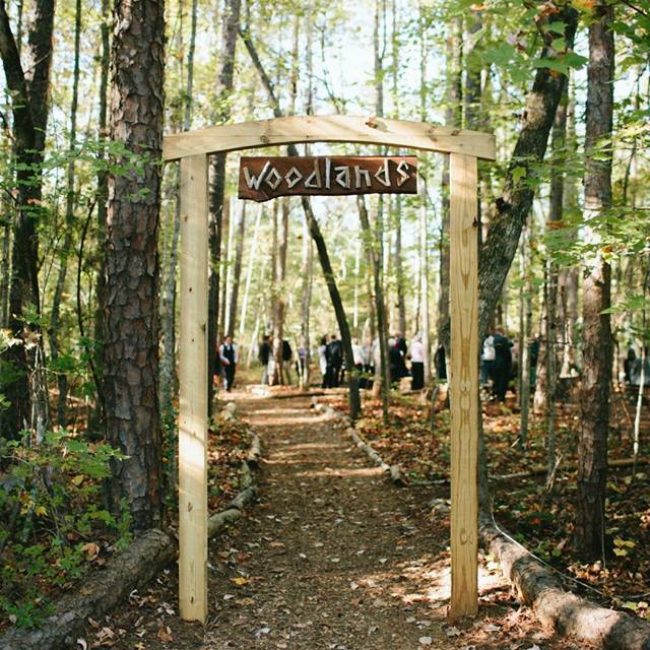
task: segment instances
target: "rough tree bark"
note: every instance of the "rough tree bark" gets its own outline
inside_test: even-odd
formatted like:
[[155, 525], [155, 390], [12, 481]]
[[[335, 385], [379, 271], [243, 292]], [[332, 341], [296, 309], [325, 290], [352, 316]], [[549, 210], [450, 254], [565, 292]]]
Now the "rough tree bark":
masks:
[[[479, 336], [483, 339], [501, 292], [517, 248], [523, 225], [527, 218], [534, 196], [534, 167], [543, 160], [547, 146], [548, 138], [555, 116], [556, 110], [566, 83], [566, 76], [548, 68], [539, 68], [526, 102], [520, 133], [508, 169], [502, 195], [496, 201], [497, 213], [490, 225], [488, 233], [480, 252], [479, 267]], [[542, 20], [560, 21], [565, 25], [564, 42], [567, 50], [572, 49], [579, 15], [571, 6], [564, 6]], [[564, 52], [556, 52], [551, 45], [553, 38], [551, 32], [547, 32], [546, 41], [540, 57], [553, 59]]]
[[105, 264], [107, 297], [105, 312], [107, 338], [104, 348], [104, 384], [106, 403], [107, 436], [110, 443], [127, 455], [126, 459], [113, 461], [109, 498], [115, 510], [124, 498], [131, 513], [133, 529], [139, 532], [154, 526], [161, 518], [160, 466], [161, 443], [157, 394], [158, 366], [158, 262], [157, 241], [163, 124], [164, 24], [164, 6], [161, 0], [117, 1], [114, 8], [115, 29], [111, 54], [111, 139], [122, 142], [126, 149], [141, 158], [140, 168], [110, 179], [107, 224], [106, 260]]
[[609, 424], [609, 400], [612, 366], [612, 339], [610, 317], [605, 311], [610, 307], [611, 268], [604, 258], [599, 245], [600, 237], [590, 222], [605, 216], [612, 200], [611, 174], [612, 162], [609, 147], [613, 121], [614, 39], [611, 27], [614, 11], [613, 6], [605, 0], [599, 0], [594, 6], [589, 31], [589, 51], [586, 129], [586, 162], [584, 180], [585, 214], [587, 224], [586, 241], [594, 247], [585, 257], [583, 303], [583, 355], [584, 365], [581, 394], [581, 422], [578, 438], [578, 462], [575, 543], [583, 558], [588, 561], [605, 555], [605, 499], [607, 468], [607, 436]]

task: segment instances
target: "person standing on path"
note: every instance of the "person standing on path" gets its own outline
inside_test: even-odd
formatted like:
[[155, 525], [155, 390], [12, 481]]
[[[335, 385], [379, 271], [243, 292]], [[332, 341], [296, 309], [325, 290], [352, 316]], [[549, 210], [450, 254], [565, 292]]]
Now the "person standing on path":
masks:
[[414, 337], [414, 338], [411, 344], [411, 360], [412, 390], [421, 390], [424, 386], [424, 355], [425, 349], [419, 334]]
[[261, 385], [269, 385], [269, 362], [272, 352], [269, 335], [265, 335], [259, 347], [258, 358], [263, 370], [262, 369]]
[[234, 383], [236, 368], [238, 358], [237, 353], [237, 348], [233, 342], [232, 337], [226, 336], [223, 343], [220, 347], [219, 354], [221, 365], [223, 369], [223, 373], [224, 387], [226, 391], [230, 392]]
[[512, 362], [511, 343], [507, 337], [501, 332], [497, 330], [493, 336], [494, 344], [495, 356], [493, 368], [494, 392], [496, 399], [500, 402], [505, 402], [505, 397], [511, 372]]

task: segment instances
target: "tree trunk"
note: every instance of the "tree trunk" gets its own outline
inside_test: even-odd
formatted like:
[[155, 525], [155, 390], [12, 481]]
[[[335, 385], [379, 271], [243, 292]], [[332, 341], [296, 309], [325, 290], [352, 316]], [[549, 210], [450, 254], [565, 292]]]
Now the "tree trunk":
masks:
[[[212, 378], [216, 372], [215, 363], [217, 346], [219, 301], [222, 230], [222, 224], [225, 189], [225, 154], [219, 154], [212, 157], [210, 168], [210, 201], [209, 234], [210, 273], [209, 280], [207, 340], [208, 358], [208, 377], [209, 395], [208, 402], [209, 416], [212, 407], [213, 389]], [[237, 35], [240, 23], [241, 0], [228, 0], [223, 18], [221, 64], [217, 82], [217, 101], [218, 105], [217, 122], [224, 123], [230, 118], [230, 106], [229, 99], [233, 88], [234, 68]]]
[[[175, 326], [176, 320], [177, 290], [176, 274], [179, 250], [181, 209], [178, 184], [180, 183], [180, 164], [175, 169], [176, 179], [176, 199], [172, 219], [172, 231], [167, 263], [163, 270], [163, 283], [161, 301], [161, 313], [162, 355], [160, 363], [160, 404], [162, 423], [162, 430], [165, 437], [166, 466], [165, 477], [165, 494], [175, 500], [175, 489], [177, 477], [177, 457], [175, 444], [177, 439], [176, 410], [174, 406], [174, 397], [176, 393], [176, 330]], [[195, 57], [198, 0], [192, 0], [190, 38], [187, 57], [187, 74], [185, 92], [185, 108], [183, 116], [182, 130], [187, 131], [191, 128], [193, 103], [194, 55]], [[186, 64], [181, 57], [180, 66]]]
[[13, 338], [20, 342], [11, 346], [5, 354], [5, 360], [13, 365], [16, 379], [5, 382], [4, 393], [10, 405], [0, 413], [0, 436], [14, 439], [24, 427], [38, 428], [37, 437], [47, 425], [47, 395], [42, 374], [36, 367], [36, 361], [43, 358], [40, 326], [24, 320], [26, 308], [30, 305], [39, 317], [41, 310], [38, 276], [38, 238], [37, 225], [42, 216], [42, 166], [49, 107], [49, 86], [52, 55], [52, 38], [55, 1], [51, 0], [36, 0], [28, 32], [25, 68], [21, 63], [19, 49], [12, 32], [4, 1], [0, 2], [0, 48], [7, 86], [12, 95], [13, 130], [18, 208], [12, 246], [12, 269], [9, 293], [9, 323]]
[[240, 339], [244, 334], [246, 326], [250, 288], [256, 261], [259, 251], [258, 241], [260, 225], [264, 209], [260, 204], [257, 209], [257, 215], [256, 219], [248, 256], [248, 267], [246, 273], [245, 288], [242, 303], [240, 318], [239, 335]]
[[[354, 359], [352, 349], [350, 332], [347, 318], [340, 294], [338, 289], [325, 242], [314, 214], [308, 197], [302, 195], [301, 202], [311, 235], [316, 245], [321, 267], [336, 316], [343, 345], [345, 364], [350, 370], [348, 376], [350, 417], [354, 420], [358, 418], [361, 410], [359, 387], [359, 379], [354, 369]], [[241, 34], [254, 66], [257, 70], [263, 85], [268, 95], [273, 112], [276, 119], [283, 116], [273, 85], [262, 65], [249, 33]], [[292, 144], [287, 146], [288, 156], [298, 156], [299, 152], [296, 146]]]
[[[546, 342], [546, 357], [545, 362], [546, 378], [545, 405], [547, 437], [547, 487], [552, 489], [552, 483], [556, 468], [556, 403], [558, 343], [557, 326], [558, 265], [551, 252], [546, 264], [545, 310], [546, 312], [544, 338]], [[556, 228], [561, 225], [564, 213], [564, 168], [566, 161], [565, 153], [568, 85], [558, 106], [552, 134], [552, 144], [551, 183], [549, 207], [549, 228]]]
[[286, 305], [284, 297], [285, 288], [288, 235], [288, 222], [289, 210], [288, 199], [284, 198], [281, 203], [281, 220], [277, 222], [278, 202], [274, 206], [274, 225], [277, 239], [276, 252], [274, 257], [275, 267], [274, 273], [273, 314], [273, 349], [275, 362], [274, 367], [274, 384], [290, 383], [290, 377], [285, 377], [284, 373], [283, 356], [284, 324]]
[[241, 211], [235, 242], [235, 253], [232, 277], [232, 282], [227, 322], [226, 335], [234, 338], [234, 332], [236, 328], [237, 308], [241, 276], [243, 251], [246, 228], [246, 202], [242, 202]]
[[[450, 183], [449, 170], [449, 157], [445, 156], [443, 163], [442, 181], [442, 204], [439, 243], [439, 284], [437, 314], [437, 335], [438, 345], [442, 344], [446, 351], [446, 358], [450, 359], [449, 340], [449, 331], [445, 325], [449, 322], [450, 314], [449, 308], [450, 302], [449, 288], [450, 284], [450, 253], [449, 230], [450, 206], [449, 187]], [[462, 123], [462, 26], [459, 19], [455, 18], [451, 24], [446, 46], [446, 87], [447, 107], [445, 111], [445, 125], [460, 128]]]
[[390, 386], [389, 379], [387, 375], [388, 367], [386, 360], [388, 354], [386, 333], [387, 329], [385, 304], [381, 271], [381, 258], [379, 252], [379, 240], [371, 227], [368, 214], [363, 196], [357, 196], [357, 204], [360, 222], [366, 249], [366, 253], [371, 265], [373, 280], [373, 292], [377, 321], [378, 339], [381, 363], [381, 370], [379, 374], [381, 390], [383, 419], [386, 424], [388, 420], [389, 394]]
[[303, 221], [304, 225], [303, 234], [302, 271], [301, 308], [301, 344], [305, 351], [305, 361], [304, 365], [298, 365], [301, 371], [300, 382], [300, 387], [304, 389], [309, 386], [310, 376], [311, 347], [310, 342], [311, 335], [310, 330], [310, 319], [311, 301], [313, 281], [313, 248], [307, 223]]
[[610, 306], [611, 271], [598, 246], [600, 238], [592, 221], [604, 217], [611, 204], [612, 197], [611, 178], [612, 163], [609, 148], [603, 153], [602, 145], [610, 145], [613, 118], [614, 40], [611, 24], [613, 20], [613, 6], [604, 0], [599, 0], [595, 4], [589, 30], [589, 52], [586, 133], [586, 160], [584, 181], [585, 215], [589, 228], [586, 234], [587, 242], [594, 245], [595, 252], [588, 255], [585, 266], [583, 301], [583, 350], [584, 368], [582, 382], [581, 409], [582, 415], [578, 441], [578, 458], [576, 518], [576, 547], [586, 562], [604, 556], [605, 516], [605, 498], [607, 467], [607, 435], [609, 424], [609, 402], [612, 354], [612, 339], [609, 313], [605, 313]]
[[[528, 95], [519, 137], [515, 146], [506, 176], [503, 194], [496, 201], [497, 214], [490, 226], [485, 242], [481, 248], [479, 264], [479, 335], [483, 339], [494, 311], [517, 248], [522, 228], [530, 209], [534, 195], [533, 166], [543, 160], [558, 104], [563, 93], [566, 82], [566, 76], [548, 68], [538, 68], [532, 88]], [[567, 49], [572, 48], [579, 14], [571, 7], [567, 6], [547, 20], [560, 21], [565, 25], [564, 40]], [[557, 53], [552, 46], [553, 37], [548, 33], [540, 59], [553, 59], [564, 52]]]
[[[74, 186], [75, 178], [75, 163], [74, 152], [76, 145], [76, 130], [80, 65], [81, 0], [76, 0], [75, 9], [74, 52], [74, 60], [72, 94], [70, 112], [70, 125], [68, 150], [70, 158], [67, 167], [67, 178], [66, 201], [63, 248], [60, 255], [60, 265], [52, 303], [49, 332], [51, 361], [54, 365], [58, 361], [60, 352], [59, 345], [60, 313], [61, 302], [65, 288], [68, 267], [68, 257], [72, 250], [76, 199]], [[68, 381], [66, 372], [60, 369], [54, 369], [57, 373], [58, 394], [57, 417], [58, 424], [63, 428], [66, 424], [66, 407], [68, 387]]]
[[140, 531], [150, 528], [160, 521], [162, 504], [160, 491], [161, 447], [157, 393], [158, 371], [158, 262], [157, 241], [163, 124], [164, 20], [163, 3], [156, 0], [143, 0], [137, 3], [117, 0], [114, 10], [115, 29], [111, 55], [111, 137], [124, 145], [133, 154], [143, 157], [142, 168], [110, 179], [107, 227], [106, 274], [107, 301], [105, 314], [107, 338], [104, 348], [104, 379], [108, 441], [128, 457], [113, 461], [110, 497], [113, 509], [117, 510], [121, 500], [125, 499], [132, 518], [133, 530]]
[[107, 209], [108, 193], [108, 171], [101, 167], [105, 157], [102, 144], [106, 141], [108, 118], [108, 85], [110, 62], [110, 36], [109, 25], [110, 17], [109, 0], [102, 0], [101, 11], [102, 20], [100, 26], [101, 41], [100, 56], [100, 73], [98, 123], [98, 160], [100, 169], [97, 173], [95, 195], [97, 203], [97, 241], [101, 244], [97, 247], [98, 265], [96, 279], [96, 289], [97, 309], [95, 314], [94, 333], [95, 346], [89, 354], [89, 359], [93, 359], [94, 375], [102, 423], [105, 424], [105, 401], [103, 391], [102, 353], [101, 348], [106, 340], [106, 325], [103, 316], [106, 307], [105, 262]]

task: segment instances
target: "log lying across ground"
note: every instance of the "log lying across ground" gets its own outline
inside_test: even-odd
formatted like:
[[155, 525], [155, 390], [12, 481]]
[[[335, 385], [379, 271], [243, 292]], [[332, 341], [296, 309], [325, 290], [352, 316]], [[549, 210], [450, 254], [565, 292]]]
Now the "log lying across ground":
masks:
[[177, 547], [176, 542], [171, 536], [154, 528], [138, 538], [122, 553], [111, 560], [104, 569], [86, 577], [78, 590], [61, 598], [54, 613], [46, 618], [41, 628], [34, 630], [12, 628], [0, 638], [0, 650], [51, 650], [63, 647], [80, 647], [76, 641], [76, 635], [83, 627], [89, 617], [100, 618], [118, 604], [126, 599], [130, 593], [150, 580], [176, 557]]
[[399, 465], [388, 465], [374, 449], [365, 441], [361, 437], [353, 427], [348, 427], [347, 432], [351, 436], [357, 447], [365, 452], [373, 461], [377, 465], [387, 474], [395, 485], [404, 486], [407, 482]]
[[618, 611], [599, 606], [563, 589], [561, 582], [555, 573], [514, 540], [497, 527], [491, 517], [483, 515], [481, 519], [480, 535], [484, 546], [499, 563], [504, 574], [517, 588], [522, 602], [531, 607], [539, 621], [545, 626], [553, 629], [560, 634], [572, 636], [576, 639], [595, 644], [606, 650], [650, 650], [650, 623], [640, 618]]
[[[56, 650], [60, 648], [81, 648], [77, 641], [89, 618], [99, 619], [120, 603], [125, 601], [133, 590], [141, 588], [177, 557], [177, 541], [171, 535], [154, 528], [138, 538], [122, 553], [109, 560], [106, 567], [87, 576], [79, 589], [66, 595], [60, 599], [53, 614], [47, 617], [39, 629], [12, 628], [0, 638], [0, 650]], [[256, 434], [250, 431], [252, 438], [251, 444], [241, 468], [241, 490], [224, 511], [212, 515], [208, 521], [208, 536], [213, 537], [227, 525], [240, 518], [242, 509], [254, 500], [257, 493], [252, 468], [256, 467], [261, 457], [260, 441]]]

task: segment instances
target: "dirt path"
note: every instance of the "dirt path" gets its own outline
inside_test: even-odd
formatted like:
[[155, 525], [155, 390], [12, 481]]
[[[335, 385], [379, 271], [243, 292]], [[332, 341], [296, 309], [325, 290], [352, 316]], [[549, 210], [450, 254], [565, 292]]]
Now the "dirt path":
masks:
[[212, 541], [210, 553], [210, 617], [205, 628], [181, 622], [176, 615], [176, 579], [171, 571], [144, 594], [133, 594], [131, 608], [112, 617], [113, 647], [134, 649], [171, 648], [193, 650], [247, 649], [336, 650], [415, 650], [419, 648], [573, 648], [566, 640], [556, 646], [531, 623], [529, 614], [515, 611], [497, 571], [481, 570], [481, 619], [464, 630], [449, 626], [444, 619], [449, 592], [447, 520], [444, 508], [433, 518], [428, 503], [432, 495], [411, 488], [400, 490], [387, 485], [378, 470], [370, 467], [368, 459], [351, 444], [338, 421], [309, 409], [306, 397], [277, 400], [253, 398], [242, 393], [234, 396], [241, 413], [262, 436], [266, 458], [260, 474], [259, 503], [226, 535]]

